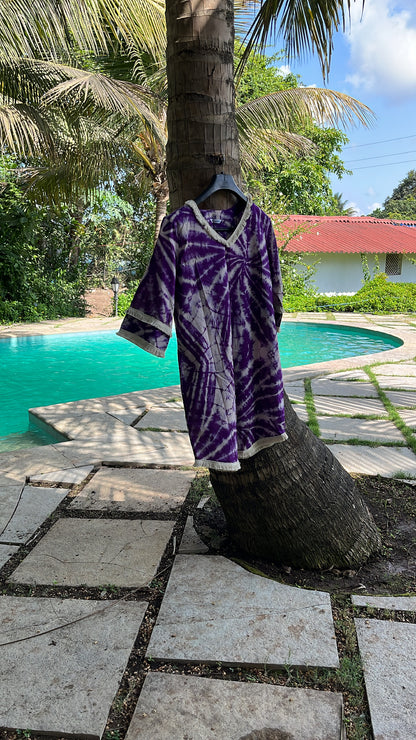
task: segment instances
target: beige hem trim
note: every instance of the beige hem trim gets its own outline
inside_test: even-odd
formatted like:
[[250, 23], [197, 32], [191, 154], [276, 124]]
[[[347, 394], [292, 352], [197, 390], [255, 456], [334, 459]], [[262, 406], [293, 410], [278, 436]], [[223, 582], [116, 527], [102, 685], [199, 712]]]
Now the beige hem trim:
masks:
[[274, 445], [274, 444], [283, 442], [288, 439], [288, 435], [285, 433], [274, 437], [264, 438], [257, 441], [249, 448], [246, 450], [238, 451], [238, 455], [239, 459], [246, 459], [251, 457], [261, 450], [269, 447]]
[[239, 462], [231, 463], [225, 463], [214, 461], [207, 459], [203, 459], [199, 460], [195, 460], [194, 467], [203, 467], [212, 469], [217, 470], [230, 471], [228, 472], [236, 471], [240, 470], [241, 466]]
[[121, 337], [126, 339], [142, 349], [153, 355], [161, 358], [165, 358], [165, 353], [158, 348], [137, 335], [120, 328], [120, 329], [116, 334]]
[[170, 337], [172, 336], [172, 328], [162, 322], [156, 318], [152, 316], [148, 315], [142, 311], [130, 306], [128, 310], [127, 309], [127, 314], [132, 316], [158, 329]]

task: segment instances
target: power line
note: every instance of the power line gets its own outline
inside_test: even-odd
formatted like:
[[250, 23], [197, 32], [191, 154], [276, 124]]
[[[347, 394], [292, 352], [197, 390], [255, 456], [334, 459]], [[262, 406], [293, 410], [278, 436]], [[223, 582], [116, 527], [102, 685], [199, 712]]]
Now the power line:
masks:
[[394, 165], [398, 165], [406, 163], [410, 163], [415, 164], [415, 160], [413, 159], [411, 160], [400, 161], [398, 162], [384, 163], [372, 165], [368, 165], [360, 167], [356, 167], [355, 166], [354, 171], [364, 169], [379, 167], [385, 167]]
[[371, 142], [367, 144], [355, 145], [351, 145], [343, 148], [346, 149], [354, 149], [369, 146], [396, 141], [404, 140], [406, 139], [415, 138], [416, 134], [402, 137], [398, 137], [386, 140], [382, 140], [374, 142]]
[[372, 157], [367, 157], [359, 159], [349, 160], [348, 160], [343, 163], [348, 164], [349, 164], [353, 162], [359, 162], [389, 157], [396, 156], [400, 156], [411, 153], [416, 153], [416, 150], [409, 150], [401, 152], [400, 152], [382, 155], [376, 155]]

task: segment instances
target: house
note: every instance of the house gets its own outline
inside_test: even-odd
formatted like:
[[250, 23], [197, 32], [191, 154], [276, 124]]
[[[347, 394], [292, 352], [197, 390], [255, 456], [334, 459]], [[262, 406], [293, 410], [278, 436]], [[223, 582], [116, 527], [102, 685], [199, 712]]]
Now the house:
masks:
[[416, 222], [378, 219], [370, 217], [290, 215], [291, 216], [274, 216], [275, 233], [278, 245], [289, 252], [302, 254], [302, 262], [306, 265], [315, 265], [314, 282], [318, 292], [338, 294], [355, 293], [361, 288], [367, 271], [373, 276], [377, 271], [385, 272], [391, 282], [416, 282]]

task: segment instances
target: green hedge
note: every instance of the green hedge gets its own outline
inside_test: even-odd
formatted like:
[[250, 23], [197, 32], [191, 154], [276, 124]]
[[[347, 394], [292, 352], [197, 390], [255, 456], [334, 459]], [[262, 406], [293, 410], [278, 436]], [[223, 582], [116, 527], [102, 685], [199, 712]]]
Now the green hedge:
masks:
[[324, 312], [329, 311], [383, 314], [398, 313], [411, 313], [416, 311], [416, 283], [397, 283], [389, 282], [385, 274], [381, 273], [374, 278], [366, 282], [360, 290], [353, 296], [339, 295], [327, 297], [320, 295], [298, 295], [294, 296], [288, 295], [284, 297], [284, 309], [289, 312], [298, 311], [311, 311]]

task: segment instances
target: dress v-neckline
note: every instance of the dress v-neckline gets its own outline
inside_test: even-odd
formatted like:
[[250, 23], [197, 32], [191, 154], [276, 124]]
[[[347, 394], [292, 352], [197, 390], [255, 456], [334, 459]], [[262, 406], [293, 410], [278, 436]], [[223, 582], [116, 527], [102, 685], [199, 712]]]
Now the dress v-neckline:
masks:
[[227, 239], [223, 237], [213, 228], [204, 215], [204, 212], [219, 212], [231, 209], [205, 209], [201, 211], [195, 201], [189, 200], [184, 204], [191, 208], [198, 222], [212, 238], [224, 245], [229, 246], [236, 241], [243, 231], [251, 212], [252, 201], [252, 197], [249, 195], [243, 211], [239, 220], [233, 232]]

